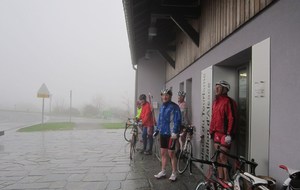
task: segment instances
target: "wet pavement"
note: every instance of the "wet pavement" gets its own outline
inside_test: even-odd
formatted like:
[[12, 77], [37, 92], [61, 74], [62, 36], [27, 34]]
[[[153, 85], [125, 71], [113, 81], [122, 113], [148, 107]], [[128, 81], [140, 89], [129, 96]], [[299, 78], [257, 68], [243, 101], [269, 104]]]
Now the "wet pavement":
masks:
[[[77, 129], [69, 131], [41, 132], [22, 133], [11, 131], [0, 137], [0, 190], [21, 190], [44, 189], [52, 190], [56, 189], [85, 190], [115, 190], [119, 189], [130, 190], [138, 189], [143, 190], [165, 190], [163, 189], [176, 190], [195, 189], [199, 175], [189, 175], [188, 172], [179, 176], [177, 182], [170, 182], [168, 178], [157, 180], [153, 175], [159, 172], [161, 168], [160, 163], [154, 155], [145, 155], [137, 153], [134, 161], [130, 161], [129, 156], [129, 145], [123, 138], [123, 130], [110, 130], [106, 129], [88, 130], [80, 130]], [[170, 165], [167, 169], [169, 177], [171, 172]]]

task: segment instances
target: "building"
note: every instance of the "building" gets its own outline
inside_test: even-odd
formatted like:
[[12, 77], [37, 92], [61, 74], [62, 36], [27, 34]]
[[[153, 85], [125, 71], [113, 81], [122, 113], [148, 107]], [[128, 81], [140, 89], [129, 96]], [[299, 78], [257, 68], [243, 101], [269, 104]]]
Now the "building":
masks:
[[[290, 167], [300, 169], [298, 163], [300, 156], [300, 114], [298, 97], [300, 90], [300, 32], [300, 1], [296, 0], [156, 0], [123, 0], [124, 10], [126, 18], [133, 67], [136, 69], [136, 94], [151, 92], [158, 109], [160, 101], [160, 90], [164, 87], [171, 88], [175, 92], [184, 89], [187, 93], [187, 101], [190, 107], [192, 121], [197, 129], [193, 144], [197, 157], [208, 158], [211, 153], [210, 142], [207, 132], [210, 118], [211, 106], [214, 97], [213, 92], [214, 83], [221, 79], [229, 81], [232, 87], [229, 94], [238, 102], [240, 119], [239, 124], [239, 131], [236, 146], [234, 150], [236, 154], [243, 155], [249, 158], [254, 158], [258, 163], [257, 174], [269, 175], [275, 178], [280, 185], [287, 176], [279, 169], [278, 164], [286, 164]], [[203, 142], [199, 140], [201, 134], [205, 136]], [[172, 100], [176, 102], [176, 95]]]

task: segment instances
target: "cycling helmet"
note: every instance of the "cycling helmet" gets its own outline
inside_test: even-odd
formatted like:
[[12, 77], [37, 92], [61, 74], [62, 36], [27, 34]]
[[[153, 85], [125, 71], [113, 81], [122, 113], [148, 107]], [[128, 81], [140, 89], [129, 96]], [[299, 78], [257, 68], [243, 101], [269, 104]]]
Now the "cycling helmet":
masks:
[[141, 94], [139, 97], [139, 100], [146, 100], [146, 95], [145, 94]]
[[220, 81], [216, 83], [216, 85], [220, 85], [228, 89], [229, 92], [230, 88], [230, 84], [227, 82], [223, 80], [220, 80]]
[[183, 97], [187, 94], [183, 91], [179, 91], [178, 94], [178, 96], [183, 96]]
[[172, 92], [171, 89], [164, 89], [162, 90], [161, 91], [161, 95], [166, 94], [170, 95], [171, 96], [172, 96]]

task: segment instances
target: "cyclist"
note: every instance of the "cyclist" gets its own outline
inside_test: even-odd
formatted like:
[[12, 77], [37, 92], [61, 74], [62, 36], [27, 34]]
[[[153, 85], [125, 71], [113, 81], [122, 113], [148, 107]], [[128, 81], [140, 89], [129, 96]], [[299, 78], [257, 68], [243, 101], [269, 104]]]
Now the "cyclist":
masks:
[[142, 106], [140, 101], [138, 99], [136, 103], [137, 112], [136, 119], [139, 119], [140, 117], [141, 112], [142, 110]]
[[[152, 114], [151, 107], [150, 103], [146, 100], [146, 95], [144, 94], [142, 94], [139, 96], [139, 100], [142, 106], [141, 114], [140, 115], [138, 119], [142, 121], [143, 130], [142, 134], [143, 142], [143, 150], [140, 152], [143, 153], [146, 155], [148, 155], [152, 154], [153, 140], [154, 122], [153, 116]], [[149, 143], [148, 150], [147, 148], [148, 142]]]
[[[230, 90], [230, 86], [228, 82], [222, 80], [217, 82], [215, 86], [215, 99], [212, 106], [212, 113], [209, 132], [214, 142], [215, 149], [217, 149], [219, 145], [221, 145], [221, 149], [227, 152], [229, 151], [231, 146], [232, 140], [232, 135], [235, 133], [237, 121], [237, 106], [236, 102], [227, 95], [228, 91]], [[228, 173], [226, 168], [218, 167], [218, 177], [228, 181], [229, 179]], [[221, 153], [217, 161], [223, 164], [227, 164], [227, 156]]]
[[182, 132], [184, 128], [190, 124], [190, 122], [188, 114], [188, 108], [187, 104], [185, 100], [185, 95], [187, 94], [183, 91], [179, 91], [178, 94], [178, 103], [181, 113], [181, 122], [180, 133], [183, 135], [180, 135], [179, 140], [179, 147], [177, 151], [177, 154], [179, 154], [182, 147], [182, 145], [185, 140], [186, 135], [183, 133]]
[[163, 104], [160, 108], [159, 116], [157, 124], [157, 128], [155, 134], [160, 133], [161, 153], [161, 160], [162, 164], [161, 166], [162, 170], [157, 174], [153, 176], [159, 179], [166, 176], [166, 165], [168, 161], [167, 154], [171, 158], [172, 172], [171, 176], [170, 176], [169, 180], [176, 181], [177, 177], [176, 170], [177, 172], [177, 160], [174, 152], [176, 144], [176, 140], [178, 136], [181, 123], [181, 114], [179, 106], [175, 103], [171, 101], [172, 95], [172, 91], [168, 89], [163, 89], [161, 92], [161, 96]]

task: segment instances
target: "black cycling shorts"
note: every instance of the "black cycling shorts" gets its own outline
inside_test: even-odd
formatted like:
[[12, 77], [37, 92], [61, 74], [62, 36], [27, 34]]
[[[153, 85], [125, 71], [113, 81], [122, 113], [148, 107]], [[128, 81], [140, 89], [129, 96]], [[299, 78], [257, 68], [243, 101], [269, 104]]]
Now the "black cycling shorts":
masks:
[[177, 141], [176, 139], [172, 139], [170, 135], [160, 135], [160, 140], [161, 148], [163, 148], [171, 150], [175, 150], [176, 145]]

